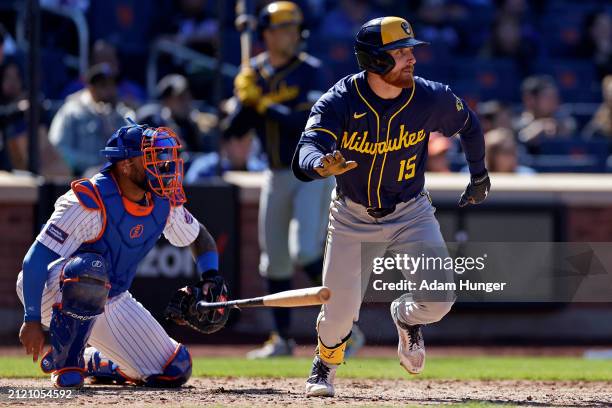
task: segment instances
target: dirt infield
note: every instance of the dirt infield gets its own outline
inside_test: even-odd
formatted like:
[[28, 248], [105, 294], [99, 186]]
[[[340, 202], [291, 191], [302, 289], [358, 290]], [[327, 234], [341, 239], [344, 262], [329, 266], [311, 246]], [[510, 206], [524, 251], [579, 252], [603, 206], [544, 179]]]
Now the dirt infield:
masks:
[[8, 398], [17, 389], [35, 394], [35, 390], [49, 390], [48, 380], [12, 380], [0, 379], [0, 406], [32, 406], [97, 407], [116, 406], [133, 408], [158, 406], [169, 407], [217, 406], [246, 407], [275, 406], [314, 407], [326, 405], [341, 406], [409, 406], [483, 402], [527, 406], [612, 406], [612, 391], [608, 382], [503, 381], [385, 380], [361, 380], [341, 379], [337, 380], [337, 397], [333, 399], [303, 397], [303, 379], [282, 379], [201, 378], [191, 380], [187, 386], [177, 390], [154, 389], [126, 386], [89, 386], [75, 393], [70, 400], [36, 399], [22, 399]]

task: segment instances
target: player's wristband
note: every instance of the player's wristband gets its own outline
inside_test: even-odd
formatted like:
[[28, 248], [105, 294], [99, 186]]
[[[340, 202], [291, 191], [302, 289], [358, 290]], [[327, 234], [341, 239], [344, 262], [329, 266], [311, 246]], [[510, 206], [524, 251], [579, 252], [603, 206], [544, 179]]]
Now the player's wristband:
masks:
[[197, 271], [200, 273], [203, 280], [216, 276], [218, 273], [219, 265], [219, 261], [218, 254], [213, 251], [203, 253], [196, 258], [196, 263]]

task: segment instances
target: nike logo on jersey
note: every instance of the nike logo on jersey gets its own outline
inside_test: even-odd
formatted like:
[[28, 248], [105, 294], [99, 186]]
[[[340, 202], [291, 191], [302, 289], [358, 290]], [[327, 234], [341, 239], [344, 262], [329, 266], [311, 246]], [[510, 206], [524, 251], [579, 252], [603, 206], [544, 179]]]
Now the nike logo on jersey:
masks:
[[355, 112], [353, 116], [354, 116], [355, 119], [358, 119], [366, 115], [368, 113], [366, 112], [359, 114]]

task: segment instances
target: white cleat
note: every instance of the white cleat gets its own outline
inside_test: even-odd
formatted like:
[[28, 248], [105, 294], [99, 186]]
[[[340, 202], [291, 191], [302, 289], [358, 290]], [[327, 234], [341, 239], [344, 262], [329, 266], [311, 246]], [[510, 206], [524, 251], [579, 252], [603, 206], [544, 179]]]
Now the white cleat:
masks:
[[310, 377], [306, 380], [306, 395], [310, 397], [312, 396], [333, 397], [335, 393], [333, 382], [336, 374], [337, 365], [329, 364], [326, 363], [316, 356], [313, 361]]
[[261, 348], [256, 349], [249, 352], [246, 354], [247, 359], [263, 359], [267, 358], [293, 355], [293, 350], [295, 346], [295, 342], [291, 339], [287, 340], [273, 333]]
[[400, 321], [397, 316], [396, 310], [399, 305], [393, 302], [391, 306], [391, 314], [397, 329], [399, 338], [398, 345], [398, 356], [400, 361], [400, 365], [410, 374], [418, 374], [422, 372], [424, 368], [426, 355], [424, 341], [421, 329], [421, 325], [416, 325], [410, 326]]

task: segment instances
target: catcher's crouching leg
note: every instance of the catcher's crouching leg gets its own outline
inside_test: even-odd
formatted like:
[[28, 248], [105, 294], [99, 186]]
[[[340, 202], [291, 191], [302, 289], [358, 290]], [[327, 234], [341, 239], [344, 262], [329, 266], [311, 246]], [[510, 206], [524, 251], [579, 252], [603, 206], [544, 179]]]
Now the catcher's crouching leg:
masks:
[[85, 375], [84, 350], [97, 316], [103, 312], [110, 287], [105, 259], [101, 255], [93, 253], [83, 253], [74, 256], [65, 264], [60, 279], [60, 284], [62, 295], [61, 303], [53, 305], [53, 309], [50, 326], [51, 349], [41, 358], [41, 368], [46, 373], [50, 373], [54, 387], [82, 387]]
[[176, 350], [164, 366], [162, 373], [149, 376], [144, 381], [144, 385], [150, 387], [180, 387], [188, 381], [192, 373], [192, 361], [190, 353], [184, 345], [178, 343]]

